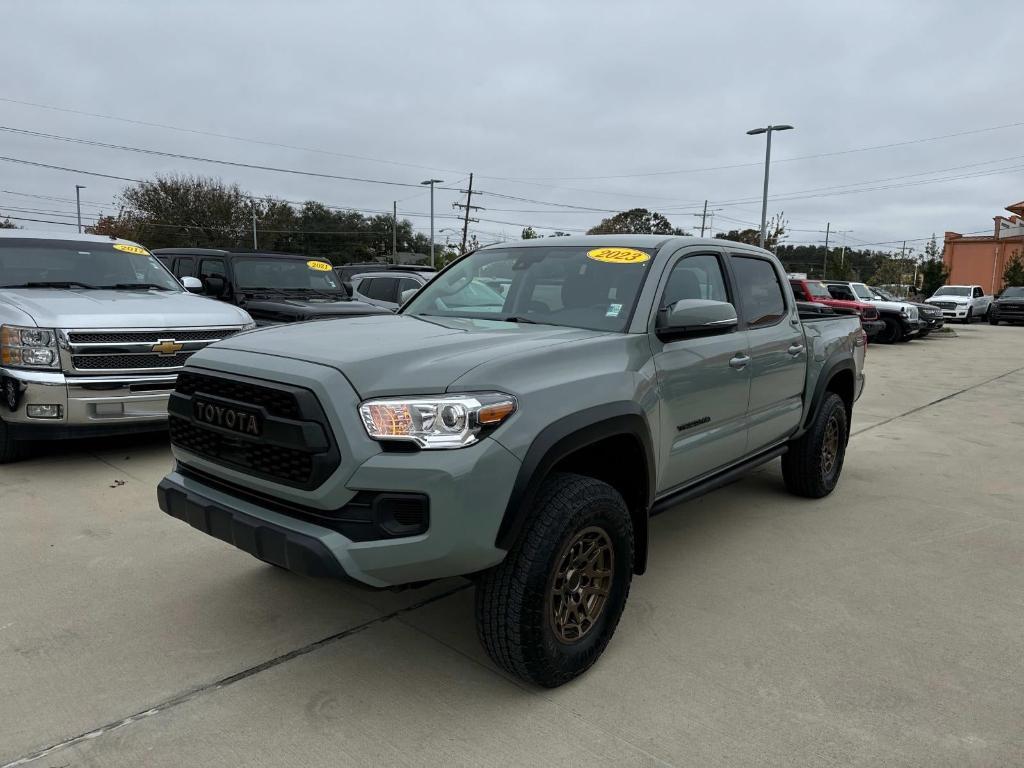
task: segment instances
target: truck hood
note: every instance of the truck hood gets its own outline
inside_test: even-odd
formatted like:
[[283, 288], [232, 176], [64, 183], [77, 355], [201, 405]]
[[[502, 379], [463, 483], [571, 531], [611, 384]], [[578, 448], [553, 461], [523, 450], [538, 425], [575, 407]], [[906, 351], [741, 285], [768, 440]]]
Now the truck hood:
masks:
[[128, 290], [4, 289], [0, 294], [0, 306], [6, 304], [16, 308], [30, 317], [38, 327], [74, 329], [103, 328], [168, 328], [241, 325], [249, 322], [248, 314], [238, 308], [215, 300], [184, 292]]
[[944, 302], [953, 303], [960, 305], [967, 305], [971, 304], [971, 298], [960, 296], [953, 296], [933, 296], [926, 299], [926, 303]]
[[386, 395], [441, 393], [466, 372], [490, 360], [527, 351], [548, 351], [553, 347], [607, 334], [603, 332], [555, 326], [457, 318], [424, 318], [390, 314], [341, 320], [327, 320], [268, 328], [230, 338], [206, 348], [191, 358], [193, 364], [215, 367], [218, 349], [230, 349], [295, 359], [333, 367], [345, 375], [362, 398]]
[[331, 317], [345, 317], [386, 314], [393, 314], [389, 310], [363, 302], [346, 299], [338, 300], [310, 297], [299, 297], [293, 298], [279, 297], [267, 298], [247, 299], [242, 306], [258, 321], [265, 320], [271, 322], [290, 322]]

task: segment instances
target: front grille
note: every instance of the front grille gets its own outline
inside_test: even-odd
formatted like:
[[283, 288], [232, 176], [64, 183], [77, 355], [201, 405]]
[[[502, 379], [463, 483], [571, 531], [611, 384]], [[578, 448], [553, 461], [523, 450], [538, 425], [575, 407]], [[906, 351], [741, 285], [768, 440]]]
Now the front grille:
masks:
[[1005, 314], [1024, 314], [1024, 304], [998, 304], [996, 306], [998, 314], [1002, 315]]
[[934, 305], [944, 310], [953, 310], [957, 308], [957, 303], [953, 302], [944, 302], [935, 301], [937, 302], [932, 302]]
[[879, 315], [877, 309], [872, 306], [865, 306], [862, 311], [862, 318], [866, 320], [874, 320], [878, 319]]
[[212, 339], [224, 339], [236, 333], [237, 329], [210, 328], [212, 329], [190, 330], [141, 331], [72, 332], [68, 334], [68, 341], [73, 344], [146, 343], [156, 344], [162, 339], [172, 338], [177, 341], [188, 341]]
[[163, 356], [155, 354], [129, 355], [72, 355], [72, 363], [76, 370], [121, 370], [173, 368], [183, 366], [187, 360], [193, 353], [189, 352], [170, 356]]
[[308, 481], [312, 472], [312, 458], [309, 453], [284, 447], [248, 442], [207, 429], [179, 418], [172, 418], [169, 423], [171, 442], [191, 452], [207, 457], [221, 460], [242, 469], [253, 471], [257, 474], [270, 476], [295, 484], [304, 484]]
[[[308, 489], [318, 487], [340, 464], [340, 456], [325, 414], [314, 394], [308, 389], [238, 376], [220, 376], [189, 370], [179, 374], [169, 402], [170, 434], [172, 444], [216, 464], [287, 485]], [[244, 437], [194, 419], [193, 397], [262, 413], [263, 430], [260, 438]]]
[[264, 408], [272, 415], [290, 419], [297, 419], [300, 415], [299, 403], [294, 393], [270, 387], [254, 384], [241, 380], [216, 377], [186, 371], [179, 374], [176, 385], [176, 391], [189, 396], [198, 393], [236, 401], [245, 404]]

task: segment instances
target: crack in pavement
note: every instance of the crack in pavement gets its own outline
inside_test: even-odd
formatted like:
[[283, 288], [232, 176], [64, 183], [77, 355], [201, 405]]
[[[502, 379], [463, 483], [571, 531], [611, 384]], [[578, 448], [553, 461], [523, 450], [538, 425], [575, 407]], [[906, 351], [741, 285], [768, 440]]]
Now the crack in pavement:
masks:
[[442, 593], [312, 642], [210, 683], [193, 688], [164, 700], [151, 707], [121, 719], [113, 721], [46, 747], [40, 748], [4, 764], [0, 768], [13, 768], [24, 765], [60, 750], [86, 742], [149, 717], [156, 715], [249, 678], [259, 673], [270, 669], [358, 633], [371, 627], [391, 620], [469, 588], [472, 584], [462, 584]]
[[888, 424], [892, 422], [914, 414], [933, 406], [1003, 378], [1017, 373], [1024, 372], [1024, 367], [1019, 367], [939, 398], [905, 412], [852, 432], [851, 437]]

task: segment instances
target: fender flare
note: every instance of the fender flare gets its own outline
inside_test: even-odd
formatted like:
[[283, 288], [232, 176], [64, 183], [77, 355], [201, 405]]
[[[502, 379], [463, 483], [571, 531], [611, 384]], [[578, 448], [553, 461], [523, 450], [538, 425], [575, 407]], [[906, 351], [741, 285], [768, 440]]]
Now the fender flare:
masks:
[[634, 521], [634, 571], [641, 574], [646, 567], [647, 551], [647, 523], [656, 485], [656, 468], [652, 438], [644, 412], [635, 401], [619, 401], [572, 413], [553, 422], [539, 433], [531, 443], [518, 472], [495, 541], [497, 548], [509, 550], [520, 534], [532, 504], [544, 480], [558, 462], [576, 451], [607, 438], [626, 435], [635, 438], [640, 445], [646, 466], [646, 491], [642, 510], [631, 510]]
[[818, 377], [812, 397], [801, 428], [801, 432], [805, 431], [813, 421], [817, 414], [825, 395], [829, 383], [837, 373], [848, 370], [856, 377], [856, 368], [852, 353], [846, 352], [834, 355], [832, 359], [826, 363]]

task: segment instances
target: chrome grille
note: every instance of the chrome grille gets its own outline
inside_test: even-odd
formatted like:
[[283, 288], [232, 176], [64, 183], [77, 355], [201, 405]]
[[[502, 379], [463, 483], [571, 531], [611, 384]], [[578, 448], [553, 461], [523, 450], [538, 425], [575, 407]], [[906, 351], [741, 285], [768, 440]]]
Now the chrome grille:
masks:
[[62, 332], [62, 362], [65, 371], [92, 373], [143, 373], [157, 371], [164, 373], [180, 369], [191, 355], [212, 343], [231, 336], [238, 332], [239, 328], [207, 328], [137, 329], [75, 329]]
[[929, 302], [942, 309], [947, 310], [952, 310], [956, 309], [958, 305], [954, 302], [942, 301]]

